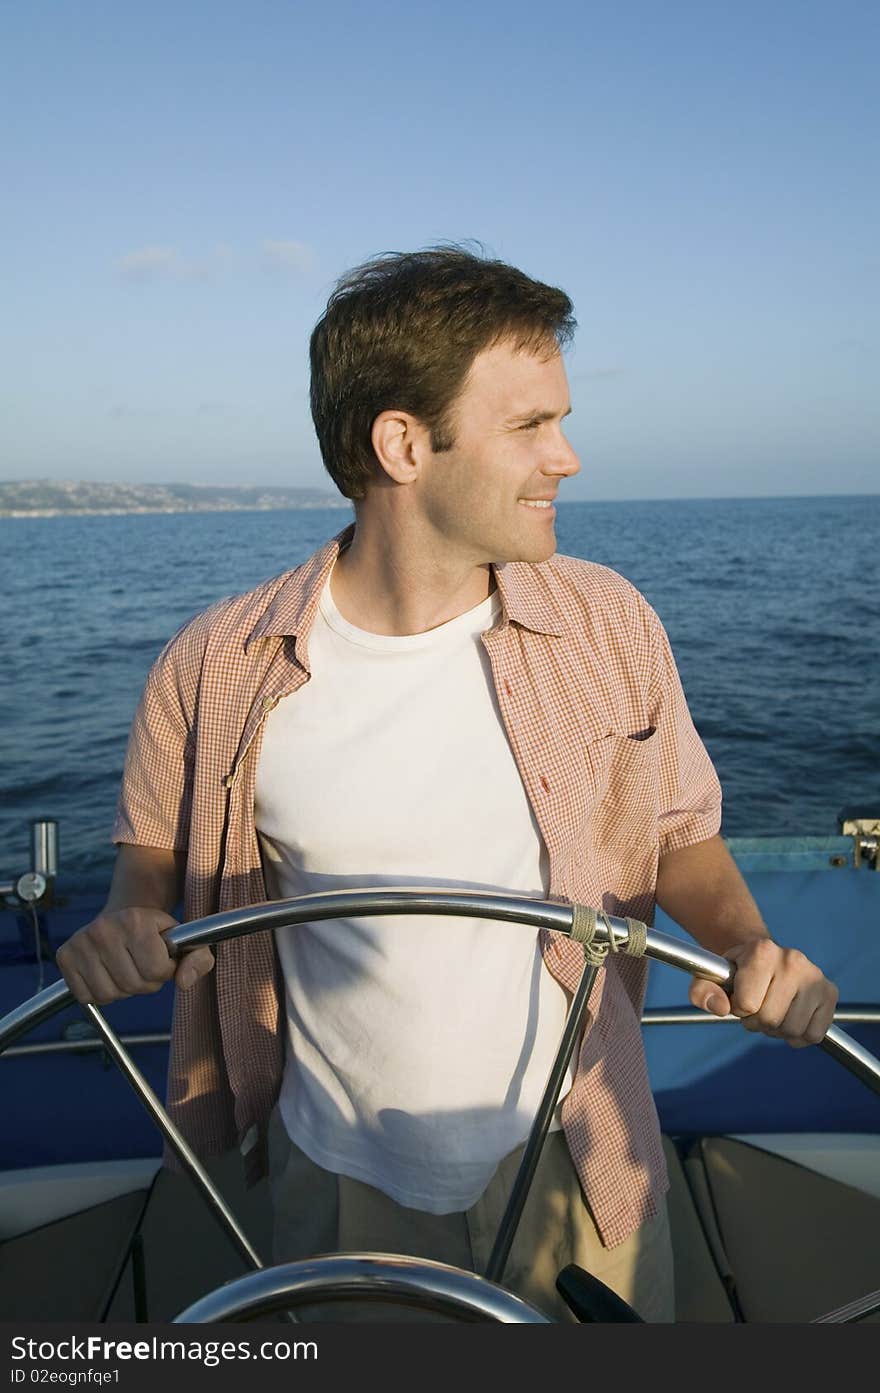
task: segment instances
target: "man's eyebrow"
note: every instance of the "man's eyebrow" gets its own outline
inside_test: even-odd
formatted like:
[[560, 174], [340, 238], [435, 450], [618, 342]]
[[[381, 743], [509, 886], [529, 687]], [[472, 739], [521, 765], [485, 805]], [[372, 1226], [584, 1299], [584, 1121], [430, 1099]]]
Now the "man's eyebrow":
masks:
[[[556, 419], [557, 413], [545, 410], [529, 411], [508, 419], [505, 424], [510, 425], [516, 425], [531, 422], [543, 422]], [[567, 410], [561, 414], [563, 419], [572, 413], [572, 408], [570, 405]]]

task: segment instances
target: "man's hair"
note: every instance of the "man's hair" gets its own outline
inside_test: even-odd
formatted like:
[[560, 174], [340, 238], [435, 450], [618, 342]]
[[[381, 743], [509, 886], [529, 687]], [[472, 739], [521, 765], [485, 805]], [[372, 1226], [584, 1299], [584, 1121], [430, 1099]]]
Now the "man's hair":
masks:
[[477, 255], [459, 245], [444, 245], [416, 252], [383, 254], [349, 271], [337, 283], [310, 339], [311, 410], [324, 464], [342, 494], [353, 500], [362, 500], [378, 465], [370, 437], [374, 420], [383, 410], [398, 409], [413, 415], [430, 430], [431, 448], [438, 453], [454, 446], [454, 405], [477, 354], [507, 339], [516, 349], [551, 354], [568, 344], [576, 326], [572, 303], [563, 291], [534, 280], [509, 264]]

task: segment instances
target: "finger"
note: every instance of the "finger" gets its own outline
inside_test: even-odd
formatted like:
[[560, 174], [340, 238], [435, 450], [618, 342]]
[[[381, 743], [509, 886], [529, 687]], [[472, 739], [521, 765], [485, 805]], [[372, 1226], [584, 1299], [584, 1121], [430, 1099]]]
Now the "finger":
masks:
[[837, 997], [835, 992], [833, 1001], [824, 1000], [815, 1010], [802, 1034], [802, 1044], [807, 1045], [820, 1044], [832, 1024]]
[[142, 979], [127, 950], [123, 949], [108, 958], [100, 957], [100, 964], [112, 984], [113, 995], [112, 999], [123, 998], [156, 990], [155, 983]]
[[775, 1038], [792, 1039], [800, 1038], [816, 1006], [816, 997], [808, 991], [798, 990], [797, 984], [787, 977], [777, 973], [771, 980], [758, 1010], [753, 1013], [748, 1028], [759, 1030]]
[[134, 909], [100, 917], [83, 932], [80, 946], [83, 954], [94, 954], [101, 962], [124, 996], [154, 992], [173, 975], [174, 966], [159, 927], [168, 918], [159, 911], [145, 911]]
[[805, 997], [799, 996], [795, 998], [783, 1020], [778, 1025], [777, 1030], [779, 1037], [788, 1041], [796, 1041], [804, 1039], [806, 1031], [819, 1006], [814, 995], [810, 995]]
[[69, 966], [63, 975], [75, 999], [82, 1005], [93, 1003], [94, 997], [88, 984], [79, 972]]
[[66, 979], [78, 1001], [82, 1004], [104, 1005], [121, 998], [125, 993], [97, 956], [90, 954], [86, 957], [80, 956], [71, 963]]
[[96, 942], [83, 944], [80, 962], [85, 964], [84, 976], [97, 986], [97, 976], [102, 970], [112, 984], [114, 995], [111, 999], [156, 991], [161, 984], [151, 979], [145, 979], [140, 972], [132, 956], [127, 943], [123, 941], [111, 941], [104, 938]]
[[758, 1015], [739, 1018], [739, 1022], [744, 1029], [754, 1033], [759, 1033], [774, 1039], [783, 1038], [779, 1031], [771, 1028], [767, 1028], [763, 1026]]
[[730, 1012], [743, 1020], [758, 1015], [761, 1011], [773, 978], [773, 969], [768, 957], [762, 954], [754, 956], [746, 963], [738, 967], [730, 996]]
[[730, 1014], [730, 1001], [724, 989], [716, 984], [695, 978], [689, 990], [689, 999], [694, 1006], [717, 1016], [724, 1017]]
[[834, 1006], [823, 1000], [817, 1005], [808, 999], [796, 1001], [782, 1022], [775, 1028], [764, 1025], [764, 1012], [742, 1020], [741, 1024], [750, 1031], [783, 1040], [793, 1047], [798, 1048], [820, 1043], [833, 1019]]
[[206, 946], [187, 951], [182, 956], [175, 973], [175, 985], [185, 990], [193, 985], [213, 969], [214, 965], [214, 958], [212, 950]]
[[159, 986], [175, 975], [175, 962], [169, 953], [167, 944], [157, 924], [147, 923], [138, 926], [125, 942], [125, 947], [135, 972], [142, 982]]
[[790, 973], [785, 975], [780, 973], [774, 977], [758, 1016], [762, 1029], [788, 1041], [803, 1040], [805, 1044], [816, 1043], [821, 1039], [832, 1019], [837, 997], [836, 989], [823, 978], [798, 984]]

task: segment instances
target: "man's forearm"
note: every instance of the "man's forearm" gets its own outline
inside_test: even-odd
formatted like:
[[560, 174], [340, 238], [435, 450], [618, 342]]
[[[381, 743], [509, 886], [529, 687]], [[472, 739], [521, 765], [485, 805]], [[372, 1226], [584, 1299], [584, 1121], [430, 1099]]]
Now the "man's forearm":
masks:
[[663, 911], [708, 950], [721, 954], [735, 945], [757, 938], [768, 937], [769, 932], [747, 885], [721, 837], [717, 837], [662, 855], [659, 863], [656, 898]]
[[105, 911], [113, 911], [137, 907], [161, 909], [168, 914], [173, 910], [181, 895], [185, 853], [164, 849], [125, 844], [119, 847]]

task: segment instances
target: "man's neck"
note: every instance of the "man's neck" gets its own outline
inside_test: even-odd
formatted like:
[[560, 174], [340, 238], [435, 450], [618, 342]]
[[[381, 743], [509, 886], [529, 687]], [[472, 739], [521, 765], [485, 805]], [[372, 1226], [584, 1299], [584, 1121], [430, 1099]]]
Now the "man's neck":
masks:
[[359, 518], [351, 545], [341, 553], [332, 572], [331, 587], [334, 603], [344, 618], [357, 627], [375, 634], [400, 636], [427, 632], [479, 605], [496, 587], [490, 564], [466, 563], [441, 553], [425, 539], [414, 539], [385, 526], [378, 528]]

